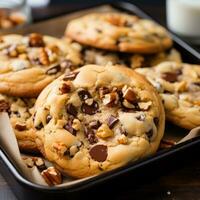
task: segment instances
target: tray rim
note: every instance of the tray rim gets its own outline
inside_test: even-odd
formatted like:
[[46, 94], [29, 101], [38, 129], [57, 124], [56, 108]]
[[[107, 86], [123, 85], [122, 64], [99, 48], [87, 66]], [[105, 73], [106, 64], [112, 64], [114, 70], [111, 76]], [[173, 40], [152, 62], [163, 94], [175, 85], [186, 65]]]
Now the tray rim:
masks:
[[[191, 139], [180, 144], [178, 144], [168, 149], [160, 151], [153, 155], [138, 161], [108, 172], [103, 173], [97, 176], [95, 176], [81, 182], [66, 186], [62, 186], [52, 187], [36, 184], [28, 180], [22, 176], [18, 169], [14, 166], [9, 158], [5, 152], [0, 148], [0, 157], [8, 169], [12, 174], [12, 175], [19, 183], [38, 190], [46, 191], [50, 192], [51, 191], [61, 191], [63, 190], [71, 192], [84, 189], [113, 178], [129, 172], [135, 169], [137, 169], [144, 165], [149, 164], [168, 156], [175, 154], [175, 153], [189, 148], [195, 145], [200, 144], [200, 135], [198, 137]], [[90, 6], [83, 9], [79, 9], [75, 11], [69, 12], [70, 13], [77, 12], [83, 10], [100, 6], [108, 5], [114, 8], [124, 10], [128, 12], [132, 12], [137, 11], [137, 15], [138, 14], [144, 17], [152, 20], [159, 24], [157, 21], [148, 15], [138, 7], [131, 2], [127, 2], [126, 0], [112, 3], [103, 3]], [[165, 27], [169, 32], [173, 40], [184, 49], [186, 50], [195, 57], [200, 60], [200, 53], [194, 49], [188, 44], [173, 33]], [[53, 19], [52, 19], [41, 21], [43, 22], [48, 21]], [[63, 17], [63, 15], [60, 16], [55, 18]], [[41, 22], [37, 22], [37, 24]]]

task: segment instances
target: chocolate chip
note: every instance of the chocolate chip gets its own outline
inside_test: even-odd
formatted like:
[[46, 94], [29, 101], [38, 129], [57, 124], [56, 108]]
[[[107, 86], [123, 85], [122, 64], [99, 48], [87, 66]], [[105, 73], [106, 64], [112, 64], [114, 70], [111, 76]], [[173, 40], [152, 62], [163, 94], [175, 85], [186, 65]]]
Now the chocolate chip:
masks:
[[191, 83], [193, 84], [200, 87], [200, 82], [195, 82]]
[[90, 149], [89, 153], [92, 159], [98, 162], [104, 162], [107, 158], [108, 154], [107, 153], [107, 146], [103, 145], [96, 145]]
[[175, 71], [177, 72], [166, 72], [162, 74], [162, 78], [167, 81], [173, 83], [177, 81], [178, 80], [178, 76], [182, 73], [180, 70]]
[[158, 126], [159, 122], [159, 118], [158, 117], [154, 117], [154, 119], [153, 120], [155, 125]]
[[97, 129], [101, 126], [101, 124], [99, 120], [94, 120], [89, 123], [90, 128]]
[[61, 72], [61, 68], [59, 64], [57, 65], [56, 65], [52, 67], [49, 68], [46, 72], [46, 74], [51, 75], [53, 75], [59, 72], [60, 70]]
[[150, 140], [153, 135], [153, 129], [152, 129], [146, 133], [147, 136]]
[[80, 72], [71, 72], [67, 74], [66, 73], [63, 79], [65, 81], [70, 80], [74, 80], [78, 74]]
[[10, 107], [9, 103], [4, 100], [0, 100], [0, 112], [9, 112]]
[[43, 128], [43, 124], [41, 123], [35, 127], [37, 130], [41, 130]]
[[145, 117], [146, 118], [144, 114], [142, 114], [136, 117], [136, 119], [140, 121], [145, 121]]
[[69, 121], [66, 125], [65, 124], [63, 128], [72, 134], [72, 135], [76, 136], [76, 131], [77, 130], [73, 129], [71, 121]]
[[76, 107], [72, 104], [71, 103], [66, 105], [66, 109], [67, 113], [73, 115], [75, 117], [76, 117], [78, 112], [77, 111]]
[[63, 83], [60, 89], [59, 87], [59, 89], [61, 92], [63, 94], [69, 93], [71, 91], [71, 87], [69, 83]]
[[98, 142], [98, 140], [95, 135], [94, 130], [88, 127], [84, 127], [84, 133], [90, 144], [94, 144]]
[[52, 117], [49, 113], [46, 118], [46, 123], [48, 124], [52, 118]]
[[110, 129], [111, 128], [112, 129], [116, 124], [116, 123], [120, 120], [116, 118], [116, 117], [112, 115], [108, 118], [107, 122]]
[[19, 131], [23, 131], [27, 129], [25, 128], [27, 128], [25, 124], [18, 124], [18, 122], [15, 126], [15, 129]]
[[78, 95], [82, 101], [87, 100], [85, 99], [91, 98], [91, 94], [86, 90], [80, 90], [79, 92], [78, 90]]
[[86, 104], [87, 103], [82, 103], [81, 108], [82, 112], [86, 114], [91, 115], [95, 114], [98, 110], [99, 107], [97, 102], [96, 101], [92, 101], [94, 102], [90, 105]]

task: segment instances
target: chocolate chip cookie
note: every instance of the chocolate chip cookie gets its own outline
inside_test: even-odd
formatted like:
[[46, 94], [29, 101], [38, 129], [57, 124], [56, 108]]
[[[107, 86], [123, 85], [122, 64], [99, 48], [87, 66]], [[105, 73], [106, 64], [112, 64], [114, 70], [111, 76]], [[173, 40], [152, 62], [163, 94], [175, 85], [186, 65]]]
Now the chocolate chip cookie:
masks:
[[56, 164], [58, 168], [68, 175], [79, 178], [85, 177], [101, 173], [124, 165], [131, 161], [135, 161], [153, 153], [157, 150], [164, 131], [165, 116], [163, 106], [160, 98], [157, 92], [146, 79], [129, 68], [112, 66], [107, 66], [87, 65], [74, 72], [66, 74], [60, 77], [44, 89], [37, 99], [35, 107], [36, 112], [35, 114], [34, 125], [37, 131], [37, 137], [36, 141], [40, 150], [47, 159]]
[[179, 63], [183, 62], [180, 54], [176, 49], [172, 49], [154, 54], [150, 55], [134, 54], [128, 54], [112, 52], [91, 48], [86, 48], [82, 51], [84, 63], [86, 64], [90, 64], [105, 65], [109, 63], [113, 64], [113, 65], [129, 67], [133, 69], [137, 68], [146, 67], [151, 67], [165, 61], [174, 61]]
[[166, 116], [168, 120], [179, 126], [187, 129], [191, 129], [200, 126], [200, 66], [198, 65], [176, 63], [174, 62], [164, 62], [152, 68], [148, 68], [136, 69], [137, 72], [144, 74], [155, 87], [160, 94], [163, 100], [164, 105], [166, 112]]
[[26, 97], [36, 97], [40, 93], [43, 88], [53, 80], [66, 71], [71, 71], [78, 67], [82, 62], [81, 58], [78, 52], [67, 43], [59, 39], [53, 37], [40, 35], [40, 34], [33, 33], [27, 36], [17, 35], [5, 35], [0, 38], [0, 63], [1, 67], [0, 72], [0, 93], [13, 96]]
[[172, 41], [166, 30], [164, 28], [150, 20], [146, 19], [141, 19], [136, 16], [120, 13], [92, 13], [73, 20], [69, 23], [66, 29], [66, 36], [71, 38], [74, 40], [83, 44], [102, 49], [124, 52], [137, 53], [144, 53], [148, 54], [160, 52], [169, 48], [172, 46]]
[[35, 142], [35, 130], [33, 126], [33, 118], [32, 120], [33, 107], [36, 99], [34, 98], [26, 98], [12, 97], [4, 95], [0, 95], [0, 111], [7, 111], [9, 115], [11, 124], [13, 128], [19, 147], [20, 150], [24, 152], [36, 153], [39, 152], [37, 146]]

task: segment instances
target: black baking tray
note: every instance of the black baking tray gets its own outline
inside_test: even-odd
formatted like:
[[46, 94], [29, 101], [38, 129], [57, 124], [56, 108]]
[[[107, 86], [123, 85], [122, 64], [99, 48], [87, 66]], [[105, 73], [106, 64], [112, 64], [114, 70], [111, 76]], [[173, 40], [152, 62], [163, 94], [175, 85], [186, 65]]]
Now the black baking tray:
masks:
[[[35, 184], [25, 179], [15, 167], [12, 162], [3, 150], [0, 148], [0, 171], [7, 181], [16, 196], [20, 199], [38, 200], [41, 199], [56, 199], [87, 198], [87, 199], [94, 198], [98, 199], [102, 197], [103, 198], [107, 197], [112, 194], [113, 199], [115, 199], [114, 193], [116, 196], [122, 190], [129, 190], [145, 182], [148, 182], [162, 174], [168, 171], [183, 165], [191, 159], [196, 154], [200, 151], [200, 136], [177, 145], [176, 145], [171, 148], [160, 151], [154, 155], [134, 163], [132, 163], [120, 168], [100, 175], [68, 187], [48, 187]], [[173, 34], [171, 34], [174, 42], [174, 47], [181, 52], [184, 62], [200, 64], [200, 54], [183, 41]], [[109, 5], [118, 10], [130, 13], [135, 14], [142, 18], [151, 18], [140, 9], [131, 3], [125, 2], [116, 2]], [[165, 129], [172, 130], [181, 134], [182, 132], [186, 133], [187, 131], [169, 124]], [[96, 196], [92, 196], [94, 192]], [[151, 200], [151, 197], [147, 198]]]

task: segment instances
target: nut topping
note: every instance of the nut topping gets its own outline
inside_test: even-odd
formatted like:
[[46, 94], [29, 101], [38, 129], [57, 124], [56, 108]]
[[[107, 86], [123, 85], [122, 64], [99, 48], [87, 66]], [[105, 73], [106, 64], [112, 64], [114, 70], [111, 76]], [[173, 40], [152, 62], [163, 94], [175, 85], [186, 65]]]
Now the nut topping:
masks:
[[147, 111], [150, 107], [152, 104], [152, 102], [150, 101], [148, 102], [139, 102], [138, 105], [141, 110]]
[[120, 120], [115, 117], [116, 116], [111, 115], [108, 119], [107, 123], [108, 123], [109, 128], [112, 129], [116, 124], [116, 123]]
[[27, 126], [26, 128], [26, 124], [22, 124], [16, 123], [15, 128], [15, 129], [19, 131], [23, 131], [26, 130]]
[[35, 33], [33, 33], [29, 35], [29, 46], [32, 47], [44, 47], [45, 45], [43, 40], [43, 36], [41, 34]]
[[122, 103], [125, 108], [131, 109], [135, 108], [135, 106], [125, 99], [124, 100]]
[[74, 145], [70, 147], [69, 151], [70, 157], [73, 157], [79, 150], [77, 146], [75, 145]]
[[109, 128], [107, 124], [102, 124], [98, 129], [96, 133], [97, 136], [104, 139], [105, 138], [112, 137], [114, 135], [113, 131]]
[[49, 186], [57, 185], [62, 183], [62, 176], [60, 172], [54, 167], [48, 167], [47, 169], [42, 171], [41, 174], [44, 179]]
[[125, 86], [122, 88], [123, 97], [124, 99], [131, 103], [136, 103], [137, 102], [137, 98], [136, 94], [133, 90], [132, 88]]
[[76, 130], [76, 131], [80, 130], [81, 126], [81, 122], [77, 119], [74, 119], [72, 124], [72, 128]]
[[110, 93], [105, 95], [103, 99], [103, 104], [107, 106], [112, 106], [117, 105], [119, 100], [119, 96], [118, 96], [117, 92], [112, 92]]
[[42, 65], [49, 65], [50, 63], [47, 52], [46, 52], [45, 48], [41, 48], [40, 51], [39, 56], [39, 60]]
[[59, 87], [60, 92], [61, 90], [61, 94], [65, 94], [70, 92], [71, 90], [71, 82], [69, 81], [64, 83], [63, 83], [60, 89]]
[[60, 142], [55, 142], [55, 144], [54, 142], [52, 146], [53, 150], [54, 151], [60, 156], [63, 156], [67, 150], [67, 148], [65, 144]]
[[128, 138], [123, 134], [119, 136], [118, 140], [119, 144], [127, 144], [128, 140]]
[[4, 100], [0, 100], [0, 112], [8, 112], [10, 108], [10, 107], [9, 103]]
[[78, 72], [71, 72], [67, 74], [66, 73], [63, 79], [65, 81], [70, 80], [74, 80], [78, 74]]
[[106, 160], [108, 155], [107, 150], [107, 146], [103, 145], [97, 145], [93, 146], [90, 150], [89, 153], [92, 159], [98, 162], [104, 162]]
[[101, 87], [100, 89], [99, 87], [99, 94], [100, 98], [103, 98], [104, 95], [109, 93], [111, 91], [109, 89], [105, 87]]

